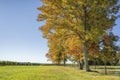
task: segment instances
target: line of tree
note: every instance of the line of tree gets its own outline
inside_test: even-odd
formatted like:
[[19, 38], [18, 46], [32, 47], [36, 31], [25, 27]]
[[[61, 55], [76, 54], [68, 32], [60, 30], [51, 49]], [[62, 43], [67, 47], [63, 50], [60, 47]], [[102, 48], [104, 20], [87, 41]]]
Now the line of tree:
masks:
[[116, 44], [116, 43], [118, 40], [119, 39], [118, 36], [114, 35], [111, 30], [115, 26], [115, 22], [118, 17], [118, 15], [117, 14], [120, 8], [120, 3], [119, 5], [118, 0], [110, 0], [112, 1], [106, 0], [42, 0], [43, 5], [37, 9], [41, 12], [40, 13], [38, 16], [38, 21], [44, 21], [45, 23], [45, 25], [41, 26], [40, 29], [43, 32], [44, 38], [48, 39], [48, 43], [49, 51], [46, 55], [50, 61], [51, 60], [54, 63], [59, 63], [57, 64], [64, 63], [68, 60], [75, 62], [76, 62], [80, 65], [80, 69], [83, 69], [83, 64], [85, 64], [85, 69], [86, 71], [90, 71], [89, 65], [89, 61], [91, 60], [95, 62], [98, 57], [104, 64], [105, 66], [105, 74], [106, 72], [106, 65], [108, 61], [111, 64], [116, 64], [118, 61], [118, 57], [117, 59], [116, 54], [119, 50], [119, 48]]
[[36, 65], [40, 65], [40, 63], [36, 63], [26, 62], [21, 62], [9, 61], [0, 61], [0, 66], [6, 66], [10, 65], [19, 66], [23, 65], [24, 66], [31, 66]]

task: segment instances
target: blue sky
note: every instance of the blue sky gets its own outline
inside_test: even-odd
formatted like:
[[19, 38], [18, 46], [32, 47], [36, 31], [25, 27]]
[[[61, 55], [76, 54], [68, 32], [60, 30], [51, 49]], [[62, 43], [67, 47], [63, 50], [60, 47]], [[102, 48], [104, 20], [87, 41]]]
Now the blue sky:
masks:
[[39, 22], [36, 20], [39, 13], [40, 12], [36, 9], [40, 6], [41, 6], [40, 0], [0, 0], [0, 60], [4, 60], [19, 61], [36, 62], [47, 62], [47, 59], [45, 57], [45, 52], [46, 54], [48, 49], [47, 46], [47, 42], [46, 40], [42, 38], [42, 33], [37, 29], [44, 23]]
[[[41, 22], [37, 22], [36, 20], [39, 13], [40, 12], [36, 9], [43, 4], [40, 3], [40, 0], [0, 0], [0, 60], [20, 61], [23, 62], [34, 62], [45, 63], [47, 62], [47, 58], [45, 56], [48, 50], [47, 43], [47, 39], [46, 41], [43, 37], [42, 39], [42, 35], [41, 31], [38, 30], [39, 26], [43, 25], [43, 23]], [[120, 20], [119, 18], [116, 22], [118, 24], [113, 28], [113, 32], [117, 35], [120, 36]], [[118, 43], [119, 44], [120, 46], [120, 43]]]

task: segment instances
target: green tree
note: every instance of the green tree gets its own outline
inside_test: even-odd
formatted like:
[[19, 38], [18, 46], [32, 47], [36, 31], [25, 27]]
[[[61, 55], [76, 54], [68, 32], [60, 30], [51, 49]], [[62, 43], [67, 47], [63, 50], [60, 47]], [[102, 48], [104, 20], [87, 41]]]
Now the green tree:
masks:
[[97, 37], [103, 35], [106, 31], [108, 29], [112, 27], [113, 26], [116, 19], [116, 18], [115, 14], [117, 13], [119, 8], [117, 5], [118, 0], [110, 0], [112, 1], [104, 0], [42, 0], [43, 4], [40, 8], [37, 9], [41, 11], [41, 12], [38, 16], [38, 20], [41, 21], [45, 20], [46, 24], [41, 27], [41, 29], [44, 35], [44, 37], [50, 35], [48, 34], [57, 29], [65, 29], [73, 31], [79, 38], [81, 40], [82, 40], [84, 48], [84, 59], [86, 71], [89, 71], [88, 58], [88, 42], [89, 40], [93, 40], [95, 41], [99, 38]]
[[114, 35], [112, 32], [107, 33], [104, 37], [103, 35], [103, 37], [101, 51], [101, 55], [100, 53], [101, 57], [101, 58], [105, 65], [105, 74], [107, 74], [107, 70], [106, 66], [107, 62], [110, 62], [112, 64], [116, 64], [116, 62], [118, 61], [117, 54], [118, 50], [119, 52], [119, 48], [115, 43], [118, 41], [119, 37]]
[[52, 33], [47, 36], [48, 42], [49, 51], [46, 56], [51, 60], [56, 63], [60, 64], [60, 62], [63, 62], [65, 66], [66, 59], [67, 61], [65, 50], [66, 47], [65, 42], [67, 38], [67, 35], [65, 30], [57, 30], [57, 31]]

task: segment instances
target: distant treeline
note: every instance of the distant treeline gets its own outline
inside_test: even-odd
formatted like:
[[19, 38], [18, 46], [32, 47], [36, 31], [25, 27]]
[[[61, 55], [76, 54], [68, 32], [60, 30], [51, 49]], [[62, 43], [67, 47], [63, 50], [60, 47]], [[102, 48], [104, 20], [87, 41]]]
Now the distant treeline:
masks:
[[0, 66], [13, 65], [17, 65], [15, 66], [20, 65], [30, 66], [31, 64], [31, 66], [34, 65], [40, 65], [40, 63], [36, 63], [26, 62], [21, 62], [9, 61], [0, 61]]
[[[49, 63], [36, 63], [26, 62], [22, 62], [8, 61], [0, 61], [0, 66], [14, 65], [15, 66], [39, 66], [37, 65], [46, 66], [57, 66], [55, 65], [60, 66], [64, 66], [64, 64], [63, 63], [59, 64], [51, 63], [47, 64]], [[89, 60], [89, 65], [104, 65], [103, 61], [99, 59], [94, 59], [96, 60]], [[109, 62], [108, 61], [106, 65], [115, 65], [119, 63], [119, 60], [117, 60], [113, 63], [115, 64], [112, 64]], [[69, 63], [65, 65], [68, 66], [75, 66], [76, 64], [76, 66], [79, 64], [73, 63]]]

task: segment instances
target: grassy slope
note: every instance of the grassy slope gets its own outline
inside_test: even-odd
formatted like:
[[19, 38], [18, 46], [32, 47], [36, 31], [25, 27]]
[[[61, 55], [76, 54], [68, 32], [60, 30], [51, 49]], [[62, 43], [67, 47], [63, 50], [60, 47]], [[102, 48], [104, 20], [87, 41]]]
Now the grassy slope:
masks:
[[75, 68], [66, 67], [56, 66], [2, 66], [4, 67], [0, 66], [0, 80], [120, 80], [120, 76], [118, 75], [119, 76], [112, 75], [108, 75], [106, 76], [102, 74], [93, 72], [86, 72], [83, 70], [84, 71], [80, 70], [79, 70]]

